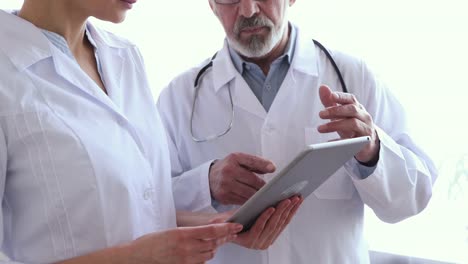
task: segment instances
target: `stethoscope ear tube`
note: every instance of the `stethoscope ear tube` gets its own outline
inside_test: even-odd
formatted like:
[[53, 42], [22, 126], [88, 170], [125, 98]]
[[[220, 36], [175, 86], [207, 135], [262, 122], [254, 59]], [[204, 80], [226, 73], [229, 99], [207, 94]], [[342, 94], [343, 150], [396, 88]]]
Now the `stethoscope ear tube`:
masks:
[[348, 93], [348, 90], [340, 70], [339, 69], [335, 61], [329, 52], [321, 43], [316, 40], [313, 39], [314, 44], [318, 46], [325, 54], [332, 64], [336, 72], [341, 84], [343, 92]]

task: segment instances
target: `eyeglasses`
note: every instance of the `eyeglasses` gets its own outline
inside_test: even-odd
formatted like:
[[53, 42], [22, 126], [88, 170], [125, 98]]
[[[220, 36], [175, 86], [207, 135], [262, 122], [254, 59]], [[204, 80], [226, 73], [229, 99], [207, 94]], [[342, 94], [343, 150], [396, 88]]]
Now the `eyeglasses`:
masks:
[[[240, 2], [242, 0], [215, 0], [215, 3], [225, 5], [236, 4]], [[264, 0], [254, 0], [257, 1], [266, 1]]]
[[240, 2], [240, 0], [215, 0], [215, 3], [220, 4], [227, 5], [232, 4], [236, 4]]

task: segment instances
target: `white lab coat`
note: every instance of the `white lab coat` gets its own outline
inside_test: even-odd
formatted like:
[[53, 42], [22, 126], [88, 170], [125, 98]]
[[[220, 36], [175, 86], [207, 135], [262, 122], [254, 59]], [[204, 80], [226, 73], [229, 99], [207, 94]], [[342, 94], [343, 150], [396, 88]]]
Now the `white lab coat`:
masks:
[[108, 96], [80, 69], [77, 63], [51, 44], [40, 30], [28, 22], [0, 10], [0, 197], [3, 206], [0, 215], [0, 249], [13, 260], [23, 263], [49, 263], [81, 255], [130, 241], [145, 234], [175, 226], [175, 212], [173, 203], [166, 136], [149, 89], [141, 56], [134, 45], [109, 33], [97, 29], [90, 25], [90, 33], [96, 42]]
[[[225, 130], [229, 122], [231, 111], [227, 86], [232, 87], [235, 115], [232, 129], [227, 135], [209, 142], [196, 143], [190, 138], [190, 116], [194, 95], [194, 80], [201, 67], [195, 67], [175, 78], [161, 94], [158, 106], [169, 137], [174, 192], [177, 209], [212, 210], [212, 206], [207, 176], [209, 165], [213, 159], [220, 159], [233, 152], [243, 152], [262, 156], [276, 163], [278, 171], [308, 144], [322, 142], [338, 137], [338, 134], [319, 134], [316, 127], [326, 121], [319, 119], [318, 112], [323, 109], [318, 94], [319, 85], [326, 84], [337, 91], [341, 89], [338, 78], [329, 61], [310, 39], [301, 39], [299, 34], [291, 66], [268, 113], [264, 109], [242, 77], [233, 66], [226, 44], [214, 60], [213, 65], [202, 78], [194, 119], [194, 134], [200, 138], [219, 133]], [[413, 142], [408, 133], [403, 108], [389, 91], [376, 80], [362, 61], [338, 52], [332, 52], [343, 74], [349, 89], [373, 116], [381, 142], [380, 159], [373, 173], [362, 181], [354, 163], [350, 161], [311, 195], [307, 198], [291, 223], [275, 243], [268, 250], [260, 251], [245, 249], [233, 244], [225, 245], [219, 249], [212, 263], [260, 263], [264, 264], [347, 263], [368, 263], [367, 247], [363, 238], [363, 212], [365, 203], [384, 221], [393, 223], [419, 213], [428, 203], [436, 174], [433, 163]], [[221, 207], [217, 210], [228, 209]]]

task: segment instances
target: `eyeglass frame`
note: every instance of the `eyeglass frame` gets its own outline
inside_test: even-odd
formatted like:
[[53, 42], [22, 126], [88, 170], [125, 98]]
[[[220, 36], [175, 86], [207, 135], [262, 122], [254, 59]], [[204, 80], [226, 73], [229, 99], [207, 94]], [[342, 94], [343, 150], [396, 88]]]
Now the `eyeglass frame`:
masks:
[[[217, 4], [224, 5], [232, 5], [240, 3], [241, 0], [215, 0], [213, 1]], [[264, 0], [253, 0], [256, 1], [266, 1]], [[226, 2], [223, 2], [224, 1]]]

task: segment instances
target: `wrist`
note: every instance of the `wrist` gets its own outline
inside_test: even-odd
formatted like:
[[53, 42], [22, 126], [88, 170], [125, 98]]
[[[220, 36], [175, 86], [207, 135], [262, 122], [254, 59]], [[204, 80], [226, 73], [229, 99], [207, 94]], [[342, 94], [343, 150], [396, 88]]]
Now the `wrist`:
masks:
[[125, 244], [127, 245], [122, 245], [104, 249], [85, 255], [55, 263], [56, 264], [132, 264], [135, 262], [131, 261], [130, 254], [131, 250], [130, 248], [130, 244]]
[[219, 159], [216, 159], [212, 161], [208, 169], [208, 185], [210, 193], [211, 199], [212, 202], [216, 200], [213, 192], [212, 187], [211, 176], [212, 168], [218, 160]]
[[109, 263], [116, 264], [133, 264], [132, 258], [130, 257], [132, 253], [132, 242], [129, 243], [113, 247], [109, 249]]
[[380, 148], [380, 141], [377, 136], [374, 149], [376, 149], [375, 153], [372, 156], [369, 160], [365, 161], [360, 161], [360, 160], [356, 158], [357, 162], [363, 166], [368, 167], [375, 167], [377, 164], [379, 160]]

